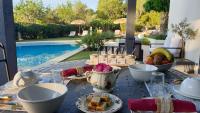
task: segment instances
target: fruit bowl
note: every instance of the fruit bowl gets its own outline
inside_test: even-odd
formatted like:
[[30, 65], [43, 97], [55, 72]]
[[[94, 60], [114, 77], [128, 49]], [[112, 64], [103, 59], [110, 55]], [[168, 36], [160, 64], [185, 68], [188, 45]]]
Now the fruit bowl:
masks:
[[157, 65], [153, 65], [155, 66], [159, 69], [157, 70], [163, 72], [167, 71], [172, 67], [173, 63], [169, 63], [167, 64]]
[[147, 64], [155, 66], [159, 69], [157, 70], [162, 72], [165, 71], [166, 71], [171, 68], [173, 64], [174, 58], [173, 54], [168, 50], [164, 48], [158, 48], [154, 49], [150, 55], [146, 57], [144, 63]]

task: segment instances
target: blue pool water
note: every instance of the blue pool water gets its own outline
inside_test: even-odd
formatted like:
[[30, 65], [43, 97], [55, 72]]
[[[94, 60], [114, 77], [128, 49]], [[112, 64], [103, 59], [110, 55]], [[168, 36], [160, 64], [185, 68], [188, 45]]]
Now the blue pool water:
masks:
[[21, 68], [27, 68], [36, 66], [46, 62], [49, 60], [59, 56], [68, 52], [70, 52], [79, 48], [79, 46], [70, 44], [64, 44], [48, 43], [44, 43], [42, 44], [37, 45], [33, 44], [17, 44], [17, 59], [18, 67]]

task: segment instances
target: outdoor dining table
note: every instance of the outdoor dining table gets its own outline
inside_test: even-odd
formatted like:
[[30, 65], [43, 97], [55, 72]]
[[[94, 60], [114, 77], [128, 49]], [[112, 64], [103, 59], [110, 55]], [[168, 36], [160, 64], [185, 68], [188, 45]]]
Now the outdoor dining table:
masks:
[[[112, 92], [111, 91], [112, 94], [117, 96], [123, 101], [123, 105], [121, 109], [115, 113], [130, 113], [129, 109], [128, 108], [128, 99], [133, 98], [143, 98], [151, 96], [154, 96], [151, 91], [155, 91], [155, 88], [152, 90], [150, 84], [147, 82], [138, 82], [133, 79], [128, 69], [129, 68], [126, 68], [122, 70], [116, 83], [116, 85]], [[84, 79], [80, 80], [71, 80], [67, 85], [68, 91], [64, 101], [62, 105], [58, 111], [55, 113], [84, 113], [78, 109], [75, 104], [78, 99], [79, 98], [84, 95], [91, 93], [93, 93], [92, 86], [85, 80], [87, 79]], [[170, 71], [169, 71], [165, 73], [165, 78], [167, 86], [168, 93], [170, 93], [173, 95], [172, 98], [175, 98], [189, 100], [194, 101], [197, 107], [199, 113], [200, 112], [199, 105], [200, 105], [200, 101], [199, 100], [195, 100], [178, 95], [174, 93], [168, 85], [172, 84], [171, 81], [177, 78], [181, 78], [181, 76]], [[6, 111], [2, 111], [4, 112], [0, 112], [1, 113], [20, 113], [22, 112]]]

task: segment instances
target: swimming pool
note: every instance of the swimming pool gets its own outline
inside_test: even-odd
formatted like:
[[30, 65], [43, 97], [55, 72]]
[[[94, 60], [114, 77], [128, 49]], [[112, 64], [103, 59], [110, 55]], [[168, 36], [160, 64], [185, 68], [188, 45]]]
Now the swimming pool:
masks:
[[52, 42], [38, 42], [34, 43], [32, 42], [29, 42], [25, 43], [17, 43], [16, 52], [17, 50], [17, 64], [19, 68], [28, 68], [37, 66], [46, 62], [61, 55], [69, 53], [79, 48], [79, 46], [75, 44]]

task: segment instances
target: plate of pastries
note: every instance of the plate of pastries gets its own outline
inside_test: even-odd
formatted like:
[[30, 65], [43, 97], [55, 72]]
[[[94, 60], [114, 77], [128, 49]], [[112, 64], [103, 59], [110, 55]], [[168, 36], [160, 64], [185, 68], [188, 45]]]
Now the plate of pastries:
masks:
[[122, 107], [122, 103], [121, 98], [120, 100], [117, 96], [107, 93], [90, 93], [92, 94], [85, 95], [79, 98], [77, 102], [76, 103], [77, 108], [84, 112], [91, 113], [113, 113], [117, 111]]

